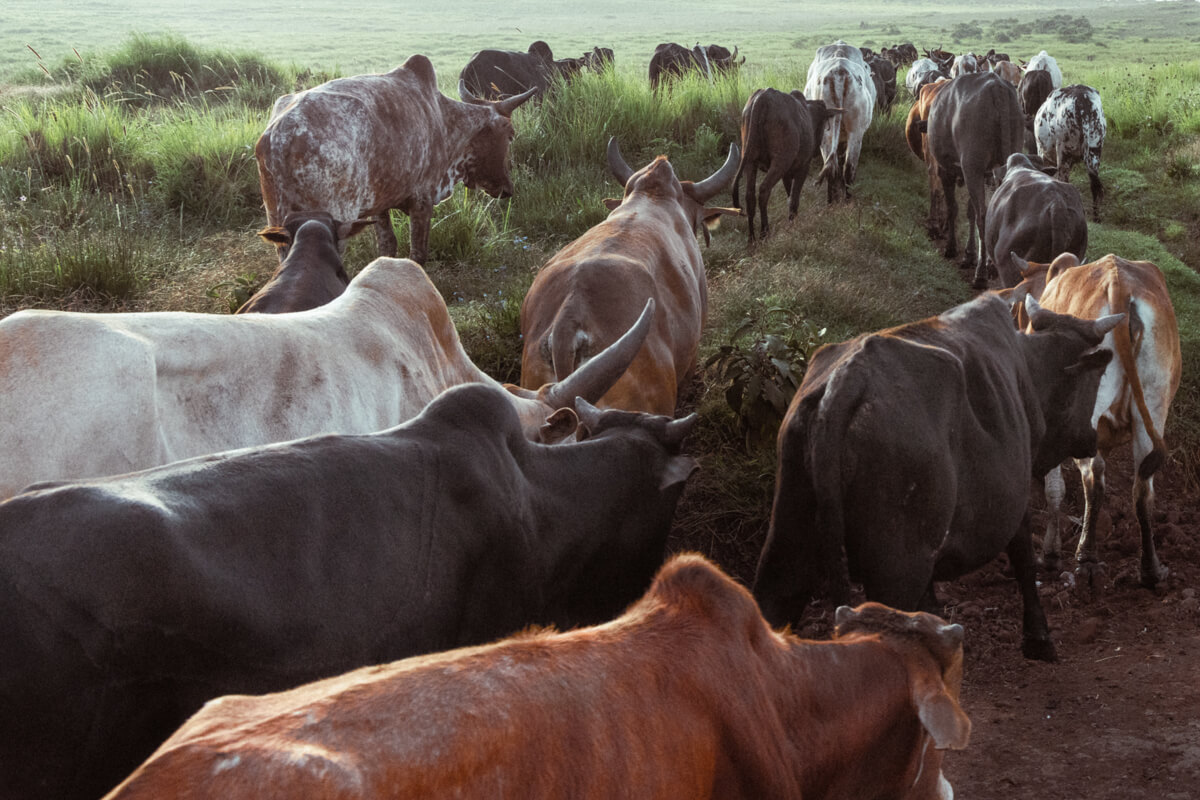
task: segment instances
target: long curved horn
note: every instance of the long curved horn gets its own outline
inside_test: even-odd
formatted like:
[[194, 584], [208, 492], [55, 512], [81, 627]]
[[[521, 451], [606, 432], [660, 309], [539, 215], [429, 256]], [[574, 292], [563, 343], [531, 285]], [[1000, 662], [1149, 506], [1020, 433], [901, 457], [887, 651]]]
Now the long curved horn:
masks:
[[536, 94], [538, 90], [536, 86], [522, 93], [502, 100], [495, 103], [495, 108], [498, 113], [506, 117], [510, 117], [517, 108]]
[[731, 144], [726, 162], [719, 170], [707, 178], [694, 184], [694, 197], [699, 202], [704, 203], [725, 189], [732, 180], [736, 174], [740, 158], [740, 150], [736, 144]]
[[608, 144], [607, 151], [607, 158], [610, 171], [620, 184], [624, 187], [632, 176], [634, 171], [623, 158], [620, 152], [616, 137], [612, 135]]
[[486, 102], [477, 97], [468, 90], [464, 79], [460, 78], [458, 85], [458, 92], [461, 100], [469, 104], [480, 105]]
[[553, 408], [574, 407], [575, 397], [582, 397], [590, 403], [597, 402], [621, 377], [639, 352], [652, 324], [655, 310], [654, 298], [649, 298], [643, 311], [632, 327], [615, 342], [565, 378], [547, 389], [543, 399]]

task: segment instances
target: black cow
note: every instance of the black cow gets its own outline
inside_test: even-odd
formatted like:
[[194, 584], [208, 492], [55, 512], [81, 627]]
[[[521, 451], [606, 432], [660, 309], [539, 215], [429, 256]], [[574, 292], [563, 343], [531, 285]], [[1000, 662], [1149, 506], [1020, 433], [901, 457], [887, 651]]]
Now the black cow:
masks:
[[1099, 379], [1113, 352], [1093, 349], [1125, 315], [1085, 320], [1044, 310], [1027, 298], [1034, 333], [1017, 331], [1007, 302], [990, 292], [935, 317], [818, 349], [779, 431], [777, 483], [770, 526], [753, 587], [765, 616], [774, 624], [798, 620], [809, 598], [829, 596], [836, 600], [849, 596], [849, 579], [861, 580], [869, 599], [904, 609], [934, 606], [933, 581], [952, 579], [985, 565], [1003, 550], [1008, 554], [1024, 601], [1024, 655], [1050, 661], [1056, 656], [1037, 594], [1028, 505], [1031, 483], [1067, 457], [1095, 453], [1097, 436], [1091, 420]]
[[[1015, 89], [995, 72], [967, 73], [951, 81], [933, 100], [927, 121], [928, 147], [937, 164], [946, 206], [946, 236], [945, 256], [950, 259], [957, 255], [957, 206], [955, 190], [958, 181], [965, 183], [969, 198], [967, 210], [968, 240], [962, 263], [965, 268], [977, 264], [973, 286], [985, 289], [987, 284], [987, 267], [983, 244], [986, 227], [985, 181], [990, 170], [1004, 165], [1011, 154], [1022, 150], [1023, 120]], [[975, 239], [975, 227], [979, 229], [978, 248]]]
[[1054, 88], [1051, 74], [1045, 69], [1035, 69], [1024, 72], [1018, 85], [1018, 94], [1022, 111], [1028, 121], [1028, 125], [1032, 130], [1032, 120], [1041, 106]]
[[127, 774], [206, 700], [224, 694], [276, 691], [358, 667], [489, 640], [537, 622], [569, 626], [610, 619], [645, 590], [663, 557], [670, 519], [695, 460], [679, 454], [680, 442], [695, 422], [576, 404], [582, 441], [546, 446], [528, 442], [502, 389], [473, 385], [449, 389], [410, 422], [375, 434], [315, 437], [188, 460], [129, 475], [78, 482], [38, 484], [0, 506], [0, 798], [95, 798]]
[[320, 306], [341, 295], [349, 282], [340, 251], [343, 241], [364, 227], [373, 224], [374, 220], [366, 219], [341, 224], [324, 212], [299, 212], [289, 214], [282, 227], [265, 227], [258, 235], [287, 254], [269, 280], [238, 309], [236, 313], [283, 313], [306, 310]]
[[732, 72], [745, 62], [745, 56], [738, 62], [736, 45], [732, 53], [726, 47], [711, 44], [707, 46], [697, 45], [690, 50], [676, 43], [661, 43], [656, 48], [649, 62], [649, 79], [652, 89], [657, 90], [662, 82], [668, 79], [681, 77], [689, 72], [698, 72], [711, 80], [718, 74]]
[[579, 58], [555, 59], [548, 44], [542, 41], [534, 41], [525, 52], [490, 49], [481, 50], [472, 55], [460, 74], [460, 78], [474, 96], [489, 99], [501, 99], [521, 94], [531, 88], [537, 90], [536, 95], [544, 93], [555, 77], [560, 76], [566, 81], [580, 72], [585, 63], [590, 63], [596, 58], [594, 51]]
[[1054, 179], [1037, 168], [1029, 156], [1015, 152], [1008, 159], [1004, 179], [989, 202], [986, 219], [985, 251], [996, 268], [1003, 288], [1015, 286], [1022, 280], [1021, 268], [1012, 258], [1014, 254], [1027, 261], [1049, 263], [1062, 253], [1071, 252], [1083, 262], [1086, 253], [1088, 238], [1087, 222], [1080, 193], [1073, 185]]
[[876, 102], [880, 109], [886, 113], [890, 112], [897, 93], [897, 79], [895, 66], [887, 59], [878, 55], [866, 56], [866, 62], [871, 71], [873, 81], [876, 88]]
[[[746, 173], [747, 185], [746, 208], [749, 242], [755, 240], [754, 221], [756, 209], [761, 208], [761, 235], [767, 236], [769, 227], [767, 210], [770, 194], [775, 184], [781, 180], [789, 196], [788, 217], [790, 221], [796, 217], [801, 190], [809, 171], [812, 158], [818, 153], [825, 123], [840, 114], [842, 109], [829, 109], [824, 102], [807, 100], [801, 91], [793, 90], [789, 95], [769, 87], [755, 91], [744, 106], [741, 122], [742, 157], [733, 182], [732, 204], [740, 209], [739, 184], [742, 174]], [[766, 170], [760, 187], [756, 187], [757, 170]]]

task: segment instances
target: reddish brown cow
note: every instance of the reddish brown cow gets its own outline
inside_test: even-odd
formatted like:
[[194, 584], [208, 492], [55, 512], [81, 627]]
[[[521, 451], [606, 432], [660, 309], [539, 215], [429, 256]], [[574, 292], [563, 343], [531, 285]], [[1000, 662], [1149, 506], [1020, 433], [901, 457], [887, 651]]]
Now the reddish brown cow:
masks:
[[926, 163], [929, 178], [930, 198], [930, 208], [926, 226], [931, 235], [939, 236], [943, 235], [946, 222], [945, 200], [936, 162], [929, 151], [927, 134], [922, 130], [922, 123], [927, 120], [930, 108], [935, 98], [949, 82], [946, 78], [941, 78], [932, 83], [926, 84], [920, 87], [917, 100], [913, 105], [906, 120], [905, 131], [906, 139], [911, 151]]
[[722, 214], [738, 215], [737, 209], [705, 208], [705, 203], [730, 184], [738, 165], [738, 148], [732, 145], [724, 166], [702, 182], [680, 181], [664, 155], [636, 172], [624, 161], [614, 136], [608, 147], [608, 166], [625, 190], [623, 199], [605, 201], [612, 211], [607, 219], [555, 254], [537, 274], [520, 310], [523, 346], [521, 386], [543, 386], [546, 376], [567, 376], [611, 342], [652, 297], [658, 309], [651, 332], [628, 370], [601, 399], [599, 406], [673, 415], [678, 390], [695, 365], [707, 304], [706, 277], [695, 231], [717, 223]]
[[[1081, 317], [1094, 318], [1110, 313], [1126, 312], [1126, 320], [1108, 334], [1104, 343], [1116, 353], [1101, 380], [1092, 420], [1098, 435], [1098, 453], [1094, 458], [1077, 460], [1085, 488], [1085, 509], [1082, 533], [1076, 550], [1077, 572], [1091, 584], [1102, 574], [1095, 537], [1096, 520], [1104, 497], [1106, 458], [1112, 449], [1131, 440], [1135, 467], [1133, 499], [1141, 534], [1141, 583], [1152, 588], [1169, 574], [1157, 557], [1152, 527], [1154, 491], [1153, 476], [1165, 461], [1168, 452], [1162, 437], [1171, 403], [1179, 385], [1181, 373], [1180, 337], [1173, 307], [1162, 272], [1150, 261], [1129, 261], [1109, 253], [1094, 263], [1082, 264], [1070, 253], [1059, 256], [1050, 266], [1023, 264], [1027, 278], [1014, 290], [1014, 299], [1023, 299], [1023, 294], [1040, 295], [1044, 307]], [[1060, 546], [1057, 511], [1065, 494], [1061, 470], [1057, 468], [1046, 477], [1047, 500], [1053, 511], [1043, 546], [1045, 566], [1057, 572]]]
[[236, 313], [286, 313], [319, 307], [342, 294], [349, 282], [339, 250], [339, 243], [373, 221], [368, 219], [347, 223], [339, 223], [323, 212], [290, 214], [282, 227], [266, 227], [258, 233], [267, 242], [287, 248], [288, 254], [271, 277]]
[[[374, 216], [380, 255], [396, 257], [398, 244], [391, 224], [390, 209], [399, 209], [410, 217], [410, 257], [422, 265], [428, 258], [428, 243], [433, 207], [449, 197], [458, 181], [503, 199], [514, 192], [508, 165], [508, 148], [514, 133], [510, 116], [536, 89], [496, 102], [477, 99], [459, 82], [460, 103], [441, 94], [432, 64], [424, 55], [415, 55], [391, 72], [338, 79], [277, 99], [268, 126], [254, 148], [269, 226], [281, 226], [290, 212], [323, 211], [342, 221]], [[286, 247], [278, 247], [280, 261], [286, 256]]]
[[[747, 179], [746, 211], [748, 219], [748, 236], [751, 244], [755, 241], [754, 220], [756, 212], [761, 209], [761, 235], [766, 238], [769, 230], [768, 205], [771, 191], [781, 179], [789, 196], [788, 219], [793, 220], [797, 213], [800, 193], [808, 174], [813, 156], [818, 152], [826, 122], [842, 113], [841, 109], [829, 109], [822, 100], [809, 101], [798, 89], [786, 94], [772, 88], [755, 90], [744, 107], [741, 120], [742, 158], [733, 182], [732, 197], [733, 207], [740, 207], [739, 184], [743, 172]], [[756, 187], [758, 168], [765, 170], [761, 185]]]
[[829, 643], [805, 640], [769, 629], [749, 593], [700, 556], [683, 554], [665, 565], [646, 594], [621, 617], [604, 625], [561, 633], [528, 633], [493, 644], [374, 666], [270, 696], [228, 696], [204, 706], [107, 799], [258, 800], [268, 786], [272, 795], [320, 800], [395, 797], [516, 799], [580, 797], [655, 800], [888, 797], [898, 800], [933, 800], [953, 795], [941, 771], [942, 750], [965, 748], [972, 727], [958, 700], [962, 676], [962, 627], [923, 613], [907, 614], [874, 603], [837, 609], [835, 637]]

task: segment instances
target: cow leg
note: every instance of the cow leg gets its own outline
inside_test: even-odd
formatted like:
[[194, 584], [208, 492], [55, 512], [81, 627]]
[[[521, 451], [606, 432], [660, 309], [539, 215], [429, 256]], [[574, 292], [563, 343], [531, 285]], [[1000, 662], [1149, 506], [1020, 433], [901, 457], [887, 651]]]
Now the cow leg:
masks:
[[1023, 602], [1023, 629], [1022, 652], [1026, 658], [1052, 662], [1056, 660], [1055, 649], [1049, 635], [1049, 628], [1037, 593], [1034, 555], [1032, 546], [1030, 510], [1026, 509], [1020, 527], [1006, 549]]
[[845, 159], [845, 200], [852, 199], [848, 188], [855, 181], [857, 172], [857, 164], [861, 153], [862, 137], [858, 135], [850, 137], [847, 144]]
[[789, 222], [793, 221], [797, 215], [801, 192], [803, 186], [806, 180], [808, 172], [808, 166], [807, 162], [792, 175], [785, 175], [783, 182], [789, 198], [788, 215]]
[[946, 243], [944, 251], [944, 258], [952, 259], [957, 256], [957, 239], [956, 235], [957, 215], [957, 199], [955, 195], [956, 179], [950, 170], [942, 170], [939, 167], [943, 198], [945, 206], [945, 227]]
[[1100, 156], [1099, 148], [1091, 148], [1085, 160], [1085, 166], [1087, 171], [1093, 203], [1093, 221], [1101, 222], [1100, 207], [1104, 197], [1103, 187], [1098, 175], [1099, 160]]
[[[745, 210], [748, 221], [748, 238], [749, 244], [753, 245], [756, 238], [754, 224], [756, 214], [758, 207], [757, 178], [757, 165], [750, 164], [746, 173], [746, 193]], [[765, 203], [761, 223], [764, 237], [766, 234], [766, 226]]]
[[1048, 472], [1044, 479], [1047, 520], [1042, 549], [1042, 564], [1045, 571], [1052, 574], [1057, 573], [1060, 566], [1061, 548], [1060, 510], [1065, 494], [1065, 485], [1061, 464]]
[[928, 171], [930, 195], [930, 208], [927, 220], [927, 230], [930, 236], [935, 238], [944, 235], [946, 211], [945, 211], [944, 192], [941, 187], [941, 180], [938, 168], [931, 154], [927, 153]]
[[1095, 533], [1098, 515], [1103, 504], [1105, 489], [1105, 459], [1098, 453], [1094, 458], [1077, 460], [1082, 477], [1085, 497], [1085, 508], [1083, 525], [1076, 551], [1076, 571], [1081, 587], [1098, 588], [1105, 577], [1105, 566], [1099, 559]]
[[[1161, 451], [1155, 451], [1153, 442], [1143, 426], [1135, 420], [1132, 444], [1135, 468], [1133, 499], [1141, 536], [1140, 580], [1143, 585], [1152, 589], [1167, 578], [1170, 571], [1159, 562], [1153, 535], [1152, 522], [1154, 499], [1153, 475], [1163, 460]], [[1165, 413], [1156, 418], [1165, 421]]]
[[376, 218], [375, 227], [378, 254], [383, 257], [396, 258], [398, 251], [398, 242], [393, 228], [390, 210], [385, 210]]
[[423, 266], [427, 261], [429, 253], [429, 241], [432, 213], [432, 204], [422, 201], [415, 201], [408, 211], [410, 222], [410, 258]]

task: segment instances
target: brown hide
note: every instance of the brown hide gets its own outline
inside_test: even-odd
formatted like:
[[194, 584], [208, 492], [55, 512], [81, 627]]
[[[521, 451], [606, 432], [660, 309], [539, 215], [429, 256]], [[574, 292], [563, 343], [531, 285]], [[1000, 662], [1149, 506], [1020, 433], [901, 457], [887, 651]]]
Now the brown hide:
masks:
[[918, 98], [911, 108], [905, 124], [905, 132], [906, 140], [911, 151], [926, 163], [929, 181], [930, 199], [930, 208], [925, 227], [932, 233], [941, 232], [945, 226], [945, 203], [936, 161], [928, 152], [928, 137], [921, 129], [921, 123], [927, 120], [930, 108], [935, 98], [950, 81], [943, 79], [939, 79], [920, 88]]
[[565, 377], [602, 348], [634, 318], [650, 297], [655, 300], [657, 311], [651, 332], [627, 371], [601, 399], [598, 406], [673, 415], [678, 389], [694, 368], [707, 307], [707, 292], [703, 261], [696, 239], [696, 228], [723, 213], [738, 213], [729, 209], [706, 209], [704, 203], [729, 184], [737, 167], [738, 149], [731, 145], [729, 158], [719, 171], [700, 183], [678, 180], [665, 155], [625, 178], [625, 196], [605, 220], [555, 254], [539, 271], [520, 309], [523, 346], [521, 386], [532, 389]]
[[452, 100], [439, 92], [434, 68], [427, 57], [417, 54], [389, 73], [340, 78], [277, 100], [267, 127], [254, 148], [269, 226], [281, 226], [288, 214], [299, 211], [323, 211], [342, 221], [374, 216], [381, 255], [396, 256], [397, 242], [391, 226], [390, 209], [398, 209], [410, 217], [410, 258], [422, 264], [428, 257], [428, 239], [433, 207], [450, 196], [458, 181], [499, 198], [511, 197], [513, 189], [508, 166], [508, 150], [514, 131], [509, 117], [535, 90], [498, 102], [478, 100], [459, 87], [465, 103]]
[[526, 633], [501, 642], [367, 668], [270, 696], [226, 696], [197, 713], [110, 796], [109, 800], [148, 798], [259, 800], [266, 786], [274, 796], [321, 800], [394, 797], [509, 799], [588, 797], [657, 800], [865, 797], [934, 800], [950, 788], [941, 775], [942, 750], [965, 748], [972, 725], [958, 703], [962, 672], [962, 628], [925, 613], [907, 614], [875, 604], [839, 609], [833, 642], [811, 642], [769, 629], [748, 592], [698, 555], [683, 555], [666, 564], [644, 597], [613, 623], [565, 632]]

